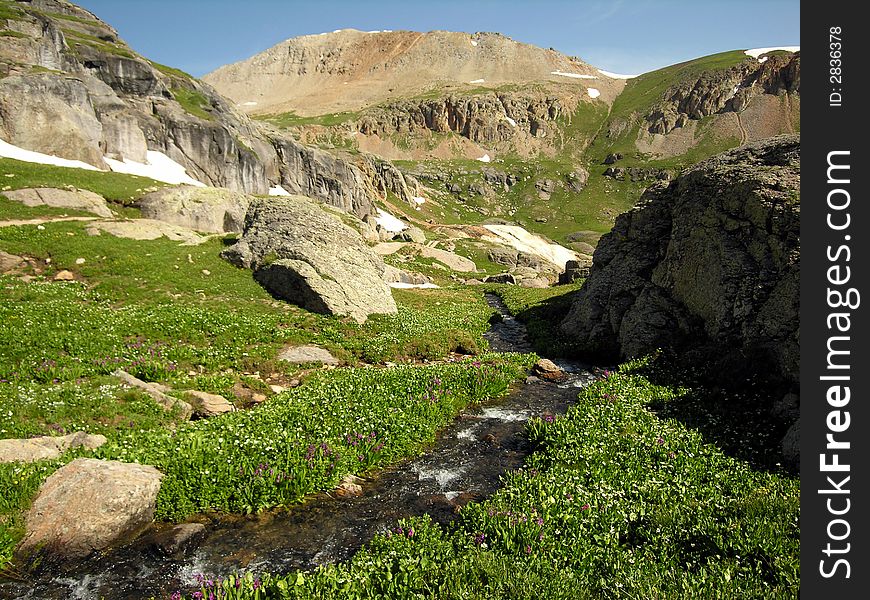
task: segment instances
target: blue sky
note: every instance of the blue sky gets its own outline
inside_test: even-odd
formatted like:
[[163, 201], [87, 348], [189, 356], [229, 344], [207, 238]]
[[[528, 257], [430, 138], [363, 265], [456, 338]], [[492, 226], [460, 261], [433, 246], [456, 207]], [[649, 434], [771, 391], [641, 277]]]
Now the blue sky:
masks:
[[614, 1], [556, 0], [530, 1], [506, 0], [317, 0], [76, 0], [117, 29], [122, 37], [136, 50], [151, 59], [200, 76], [224, 64], [242, 60], [287, 38], [349, 27], [365, 30], [386, 29], [477, 31], [498, 31], [520, 41], [574, 55], [597, 67], [618, 73], [635, 74], [716, 52], [734, 49], [799, 44], [799, 0], [618, 0]]

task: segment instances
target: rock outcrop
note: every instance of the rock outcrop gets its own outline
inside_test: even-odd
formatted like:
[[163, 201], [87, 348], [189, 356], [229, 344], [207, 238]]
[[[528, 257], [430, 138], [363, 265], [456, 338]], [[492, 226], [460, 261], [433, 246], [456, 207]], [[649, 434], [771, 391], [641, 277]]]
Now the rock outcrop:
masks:
[[314, 312], [349, 316], [362, 323], [372, 313], [395, 313], [397, 309], [389, 288], [383, 280], [385, 266], [382, 259], [369, 248], [359, 233], [306, 198], [293, 196], [266, 200], [255, 199], [250, 206], [245, 221], [244, 232], [237, 243], [223, 252], [221, 256], [237, 266], [253, 269], [256, 280], [274, 296], [294, 303]]
[[281, 186], [289, 193], [316, 199], [341, 209], [362, 219], [374, 212], [372, 201], [377, 195], [376, 186], [388, 184], [371, 180], [360, 168], [351, 162], [325, 151], [300, 144], [292, 139], [274, 137], [272, 141], [278, 153], [278, 179]]
[[781, 136], [739, 148], [699, 163], [670, 184], [651, 187], [632, 210], [618, 217], [612, 232], [600, 238], [590, 275], [561, 326], [585, 351], [613, 359], [643, 355], [658, 348], [671, 348], [732, 372], [757, 373], [788, 387], [797, 387], [799, 355], [798, 326], [800, 252], [799, 239], [800, 139], [796, 136]]
[[64, 436], [42, 436], [24, 439], [0, 439], [0, 463], [18, 462], [31, 462], [56, 458], [68, 450], [81, 447], [89, 449], [95, 449], [106, 443], [106, 437], [97, 434], [91, 435], [81, 430]]
[[62, 467], [46, 479], [26, 516], [26, 534], [18, 549], [19, 554], [26, 557], [37, 551], [67, 558], [83, 557], [143, 528], [152, 522], [162, 474], [154, 467], [134, 464], [79, 458]]
[[86, 211], [102, 217], [111, 218], [115, 215], [108, 207], [105, 199], [97, 194], [86, 190], [70, 189], [72, 190], [49, 188], [26, 188], [6, 191], [2, 194], [9, 199], [23, 204], [30, 207], [39, 206], [45, 206]]
[[63, 0], [16, 2], [0, 28], [11, 33], [0, 38], [0, 139], [29, 150], [81, 161], [107, 170], [106, 158], [147, 163], [147, 151], [161, 152], [184, 167], [190, 176], [208, 185], [251, 194], [266, 194], [273, 185], [337, 206], [362, 218], [373, 211], [373, 199], [389, 191], [410, 204], [418, 186], [388, 163], [370, 158], [341, 157], [307, 146], [274, 132], [268, 134], [208, 85], [176, 69], [151, 62], [128, 47], [114, 29], [89, 12]]
[[205, 183], [253, 193], [267, 193], [268, 185], [266, 170], [271, 151], [249, 120], [209, 87], [183, 72], [150, 62], [132, 51], [118, 36], [116, 31], [91, 13], [63, 0], [14, 3], [4, 27], [15, 34], [1, 38], [0, 62], [7, 67], [6, 77], [0, 79], [0, 137], [13, 145], [61, 157], [83, 161], [105, 170], [104, 156], [146, 162], [146, 150], [160, 151], [185, 167], [193, 177]]
[[705, 72], [695, 80], [686, 81], [667, 90], [661, 102], [646, 118], [649, 133], [666, 134], [676, 128], [684, 126], [689, 120], [697, 120], [709, 115], [726, 112], [738, 112], [744, 109], [753, 97], [762, 94], [798, 94], [800, 89], [800, 52], [794, 53], [775, 53], [767, 56], [763, 62], [750, 58], [727, 70]]
[[559, 118], [573, 113], [579, 101], [579, 96], [563, 94], [559, 96], [543, 92], [528, 91], [523, 93], [511, 92], [491, 92], [467, 96], [453, 95], [434, 99], [414, 100], [405, 100], [369, 110], [356, 124], [359, 132], [365, 135], [389, 136], [395, 134], [428, 132], [441, 133], [454, 133], [487, 147], [495, 147], [503, 143], [521, 144], [528, 143], [533, 139], [552, 137], [556, 129], [555, 121]]
[[209, 233], [219, 233], [230, 232], [241, 233], [244, 223], [244, 219], [252, 197], [239, 192], [218, 188], [204, 188], [188, 186], [161, 189], [144, 196], [138, 204], [143, 217], [158, 220], [197, 231]]

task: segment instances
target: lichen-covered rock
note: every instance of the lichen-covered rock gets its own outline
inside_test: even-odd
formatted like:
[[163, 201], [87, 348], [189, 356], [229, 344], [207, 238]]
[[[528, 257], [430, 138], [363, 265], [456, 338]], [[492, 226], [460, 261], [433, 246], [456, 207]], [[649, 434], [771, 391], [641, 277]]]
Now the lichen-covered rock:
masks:
[[162, 221], [175, 225], [207, 233], [242, 232], [246, 213], [251, 200], [251, 196], [221, 188], [204, 188], [189, 186], [183, 186], [162, 189], [147, 195], [138, 202], [143, 217]]
[[59, 469], [46, 479], [26, 516], [26, 534], [18, 549], [19, 554], [26, 557], [38, 551], [69, 558], [83, 557], [143, 528], [152, 522], [162, 474], [154, 467], [142, 465], [92, 459], [78, 458]]
[[221, 256], [237, 266], [253, 269], [256, 280], [274, 296], [294, 303], [314, 312], [352, 316], [357, 322], [364, 322], [371, 313], [397, 313], [396, 304], [383, 278], [385, 267], [382, 259], [369, 248], [359, 233], [306, 198], [293, 196], [271, 199], [256, 199], [251, 203], [245, 221], [244, 233], [237, 243], [223, 252]]
[[650, 188], [632, 210], [618, 217], [614, 229], [600, 240], [590, 274], [560, 327], [589, 353], [614, 359], [641, 355], [662, 347], [687, 352], [704, 361], [759, 374], [789, 386], [797, 386], [799, 357], [798, 326], [800, 250], [799, 229], [800, 137], [781, 136], [736, 149], [700, 163], [669, 184]]

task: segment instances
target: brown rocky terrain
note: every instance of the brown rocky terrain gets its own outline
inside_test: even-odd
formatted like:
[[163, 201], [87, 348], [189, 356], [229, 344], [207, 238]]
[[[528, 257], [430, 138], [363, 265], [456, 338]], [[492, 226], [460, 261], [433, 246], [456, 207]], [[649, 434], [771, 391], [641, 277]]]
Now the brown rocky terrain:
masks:
[[[358, 110], [402, 97], [409, 98], [433, 91], [440, 95], [446, 92], [476, 89], [494, 89], [507, 85], [551, 82], [580, 88], [593, 87], [600, 91], [602, 100], [610, 103], [623, 86], [624, 81], [603, 76], [598, 70], [576, 58], [515, 41], [498, 33], [384, 31], [369, 33], [350, 29], [289, 39], [247, 60], [221, 67], [203, 79], [249, 113], [262, 114], [292, 112], [301, 115], [316, 115]], [[588, 79], [569, 78], [552, 72], [562, 72], [588, 76]]]

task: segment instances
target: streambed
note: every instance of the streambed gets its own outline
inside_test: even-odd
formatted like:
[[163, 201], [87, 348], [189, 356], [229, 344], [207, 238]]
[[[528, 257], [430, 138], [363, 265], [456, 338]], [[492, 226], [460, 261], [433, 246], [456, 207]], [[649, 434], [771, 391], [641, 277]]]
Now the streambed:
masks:
[[[338, 497], [335, 493], [319, 494], [300, 505], [249, 516], [202, 516], [194, 520], [198, 530], [185, 544], [172, 541], [181, 528], [162, 523], [127, 544], [63, 569], [45, 568], [24, 580], [0, 584], [0, 598], [45, 599], [127, 599], [167, 598], [173, 590], [193, 589], [197, 574], [220, 577], [240, 570], [282, 572], [346, 560], [376, 534], [389, 530], [399, 518], [427, 514], [442, 524], [454, 520], [461, 505], [488, 497], [498, 489], [501, 473], [520, 467], [531, 450], [523, 435], [525, 421], [534, 416], [563, 414], [581, 387], [595, 378], [593, 370], [582, 365], [556, 361], [569, 374], [567, 380], [558, 384], [532, 378], [501, 399], [465, 410], [444, 430], [428, 453], [389, 468], [362, 483], [362, 495], [354, 497]], [[498, 297], [487, 294], [487, 301], [502, 314], [502, 321], [494, 324], [485, 336], [495, 351], [530, 351], [524, 326], [509, 315]]]

